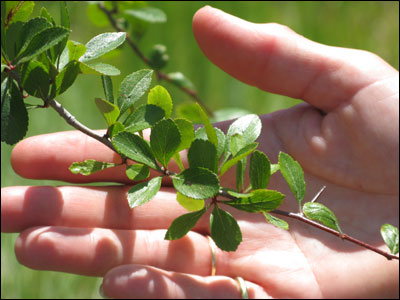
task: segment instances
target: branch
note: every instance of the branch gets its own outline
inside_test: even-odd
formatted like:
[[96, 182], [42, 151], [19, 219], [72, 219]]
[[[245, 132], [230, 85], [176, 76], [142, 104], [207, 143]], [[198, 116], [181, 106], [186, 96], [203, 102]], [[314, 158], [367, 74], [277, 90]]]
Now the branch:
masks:
[[[332, 234], [337, 236], [342, 239], [347, 240], [360, 246], [373, 251], [385, 257], [389, 260], [395, 259], [399, 260], [399, 257], [390, 253], [384, 251], [378, 248], [343, 233], [341, 233], [333, 229], [314, 221], [307, 218], [303, 215], [299, 213], [293, 213], [276, 209], [269, 212], [269, 213], [273, 213], [279, 215], [295, 219]], [[237, 198], [227, 193], [226, 191], [220, 190], [219, 195], [233, 200]]]
[[117, 152], [113, 145], [112, 144], [109, 139], [103, 136], [99, 135], [94, 131], [87, 127], [81, 123], [69, 112], [58, 102], [54, 99], [48, 103], [62, 118], [66, 120], [66, 122], [76, 129], [97, 140], [102, 143], [115, 152]]
[[[190, 96], [202, 106], [207, 111], [208, 115], [213, 116], [213, 113], [197, 95], [196, 91], [190, 89], [179, 85], [173, 82], [171, 77], [159, 70], [155, 70], [157, 73], [158, 78], [166, 80], [174, 85]], [[105, 13], [109, 20], [111, 24], [117, 32], [122, 32], [124, 31], [117, 23], [113, 16], [116, 11], [110, 11], [101, 3], [98, 4], [99, 9]], [[151, 63], [149, 59], [143, 54], [133, 40], [127, 35], [126, 40], [129, 45], [133, 50], [145, 64], [151, 67]]]
[[399, 257], [390, 253], [383, 251], [378, 248], [352, 237], [348, 235], [337, 231], [319, 223], [315, 221], [311, 220], [300, 214], [288, 212], [276, 209], [270, 212], [276, 214], [296, 219], [303, 222], [335, 235], [342, 239], [347, 240], [358, 245], [373, 251], [387, 258], [388, 260], [395, 259], [399, 260]]

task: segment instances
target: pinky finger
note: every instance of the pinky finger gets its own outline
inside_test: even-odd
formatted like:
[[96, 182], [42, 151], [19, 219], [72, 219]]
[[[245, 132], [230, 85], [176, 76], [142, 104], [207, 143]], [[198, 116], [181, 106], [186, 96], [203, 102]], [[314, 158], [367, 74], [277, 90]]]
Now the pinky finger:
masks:
[[[141, 265], [123, 265], [112, 269], [105, 275], [102, 286], [102, 293], [107, 297], [113, 298], [148, 299], [192, 299], [196, 298], [201, 299], [229, 299], [242, 298], [241, 290], [237, 280], [224, 276], [209, 276], [205, 277], [201, 276], [175, 272], [166, 271], [158, 268]], [[249, 281], [245, 281], [249, 298], [271, 298], [262, 287]]]

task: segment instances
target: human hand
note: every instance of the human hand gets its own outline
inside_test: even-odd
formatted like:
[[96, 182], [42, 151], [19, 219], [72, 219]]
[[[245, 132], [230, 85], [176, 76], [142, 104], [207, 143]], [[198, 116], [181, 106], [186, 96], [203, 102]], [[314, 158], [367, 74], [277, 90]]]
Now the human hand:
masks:
[[[243, 233], [243, 241], [236, 252], [230, 253], [217, 250], [216, 257], [217, 276], [210, 277], [211, 256], [208, 241], [208, 221], [206, 215], [186, 237], [170, 242], [162, 239], [173, 219], [185, 212], [176, 202], [173, 190], [166, 187], [149, 203], [130, 211], [125, 199], [127, 187], [67, 187], [13, 187], [2, 189], [2, 232], [22, 232], [16, 244], [16, 254], [21, 263], [36, 269], [55, 270], [88, 275], [104, 276], [104, 291], [109, 297], [154, 298], [232, 298], [240, 296], [238, 285], [232, 278], [240, 276], [246, 280], [250, 299], [269, 297], [394, 297], [398, 295], [398, 263], [309, 227], [289, 220], [290, 232], [280, 230], [265, 222], [264, 217], [228, 209], [237, 219]], [[281, 149], [292, 155], [306, 170], [307, 194], [309, 198], [323, 185], [328, 185], [321, 201], [333, 210], [338, 217], [343, 231], [376, 246], [385, 247], [379, 236], [380, 225], [386, 222], [398, 225], [398, 72], [373, 54], [361, 51], [324, 46], [310, 41], [279, 25], [271, 24], [257, 25], [246, 22], [206, 6], [196, 14], [193, 22], [194, 32], [201, 48], [212, 61], [230, 74], [245, 82], [268, 91], [302, 99], [308, 103], [262, 117], [263, 129], [260, 139], [260, 148], [273, 160]], [[103, 145], [79, 133], [68, 132], [30, 138], [17, 145], [13, 151], [12, 162], [16, 171], [24, 177], [58, 179], [72, 182], [95, 181], [127, 181], [121, 168], [113, 168], [83, 179], [69, 172], [68, 167], [73, 162], [90, 158], [105, 161], [115, 161], [118, 157]], [[285, 208], [295, 212], [297, 205], [281, 177], [273, 176], [269, 187], [286, 193]], [[221, 129], [229, 126], [226, 122], [220, 124]]]

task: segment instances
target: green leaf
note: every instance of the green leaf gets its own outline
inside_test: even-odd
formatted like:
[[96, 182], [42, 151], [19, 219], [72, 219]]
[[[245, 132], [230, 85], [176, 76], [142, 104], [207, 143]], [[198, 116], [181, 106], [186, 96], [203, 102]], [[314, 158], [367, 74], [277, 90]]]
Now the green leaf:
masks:
[[279, 160], [279, 167], [282, 174], [284, 178], [288, 184], [291, 190], [298, 202], [299, 206], [299, 210], [301, 211], [301, 203], [305, 196], [306, 185], [305, 184], [303, 171], [299, 163], [296, 161], [289, 155], [283, 152], [280, 152], [278, 162]]
[[127, 132], [121, 132], [116, 135], [112, 138], [112, 143], [118, 152], [121, 153], [130, 159], [137, 162], [142, 163], [148, 166], [153, 169], [160, 169], [155, 160], [154, 155], [151, 150], [147, 142], [140, 137], [134, 134]]
[[134, 9], [129, 9], [124, 11], [124, 14], [134, 17], [142, 21], [144, 21], [150, 23], [163, 23], [167, 21], [167, 17], [165, 13], [161, 10], [157, 8], [153, 7], [144, 7], [140, 8]]
[[201, 200], [210, 198], [217, 194], [219, 190], [219, 182], [218, 178], [216, 174], [205, 168], [196, 167], [194, 168], [189, 168], [177, 175], [171, 176], [175, 189], [184, 195], [188, 197]]
[[244, 139], [242, 135], [236, 134], [230, 137], [230, 151], [234, 157], [242, 148], [243, 148], [247, 145], [247, 141]]
[[211, 236], [215, 243], [221, 250], [228, 251], [235, 251], [242, 240], [242, 236], [240, 228], [238, 224], [231, 214], [221, 209], [216, 205], [215, 205], [214, 209], [210, 216], [210, 226]]
[[99, 62], [94, 63], [90, 63], [88, 64], [80, 62], [79, 64], [80, 68], [80, 70], [83, 74], [102, 75], [112, 76], [116, 76], [120, 74], [120, 71], [115, 67], [111, 65]]
[[173, 155], [177, 150], [179, 146], [181, 141], [180, 132], [177, 126], [172, 119], [165, 119], [156, 123], [152, 129], [150, 137], [150, 142], [151, 148], [155, 156], [160, 163], [165, 167], [167, 167], [168, 163]]
[[258, 144], [258, 143], [255, 142], [248, 145], [242, 149], [231, 159], [227, 161], [223, 164], [221, 168], [220, 175], [221, 176], [233, 166], [239, 162], [241, 160], [246, 157], [250, 154], [257, 148]]
[[68, 61], [78, 60], [86, 51], [86, 49], [85, 45], [75, 42], [70, 40], [70, 41], [67, 42], [68, 57]]
[[204, 125], [208, 139], [210, 142], [214, 144], [217, 149], [218, 147], [218, 140], [217, 135], [214, 128], [208, 118], [207, 114], [204, 110], [199, 103], [196, 103], [199, 113], [200, 116]]
[[151, 127], [154, 125], [164, 117], [165, 113], [163, 109], [157, 106], [153, 105], [142, 105], [133, 112], [128, 116], [124, 123], [126, 127], [126, 131], [134, 133]]
[[189, 163], [190, 168], [199, 167], [206, 168], [216, 173], [217, 163], [216, 148], [211, 142], [207, 140], [195, 139], [192, 143], [190, 147], [187, 155]]
[[279, 164], [271, 164], [271, 175], [275, 173], [280, 170]]
[[125, 129], [124, 125], [121, 122], [117, 121], [115, 123], [108, 128], [108, 134], [110, 138], [112, 138], [119, 133], [125, 130]]
[[4, 54], [4, 51], [9, 60], [13, 62], [15, 66], [15, 57], [19, 54], [21, 46], [22, 46], [23, 42], [21, 38], [21, 34], [23, 26], [23, 22], [19, 22], [11, 24], [8, 27], [5, 38], [2, 33], [2, 50]]
[[33, 10], [35, 5], [34, 1], [5, 1], [6, 5], [6, 18], [11, 14], [13, 14], [12, 18], [9, 23], [10, 24], [19, 21], [25, 21], [31, 14]]
[[40, 10], [40, 16], [45, 18], [47, 21], [53, 25], [55, 25], [55, 21], [54, 20], [48, 11], [45, 7], [42, 7]]
[[174, 73], [169, 73], [166, 75], [170, 78], [172, 83], [176, 84], [177, 86], [186, 88], [191, 90], [195, 90], [194, 84], [183, 74], [180, 72], [172, 72]]
[[61, 1], [59, 2], [60, 6], [60, 25], [65, 28], [69, 29], [70, 27], [70, 20], [66, 1]]
[[147, 103], [155, 105], [161, 107], [165, 112], [165, 117], [168, 118], [171, 116], [172, 110], [173, 105], [171, 97], [167, 90], [163, 87], [159, 85], [158, 85], [153, 88], [149, 91]]
[[147, 179], [149, 177], [150, 173], [149, 167], [145, 165], [141, 164], [134, 164], [127, 166], [126, 167], [126, 174], [128, 178], [135, 181], [139, 181]]
[[[60, 14], [60, 23], [61, 27], [68, 29], [70, 29], [70, 20], [66, 1], [61, 1], [59, 2]], [[66, 45], [68, 41], [68, 36], [67, 36], [59, 43], [54, 47], [54, 62], [58, 59], [61, 54], [66, 46]]]
[[303, 212], [307, 218], [317, 221], [328, 227], [338, 231], [342, 233], [341, 229], [340, 229], [338, 221], [334, 213], [328, 208], [324, 205], [320, 203], [314, 202], [308, 202], [303, 205]]
[[169, 240], [175, 240], [180, 238], [184, 236], [195, 226], [199, 219], [203, 216], [206, 211], [206, 208], [201, 209], [201, 210], [190, 213], [189, 213], [182, 215], [174, 220], [171, 224], [166, 234], [164, 239]]
[[230, 150], [230, 141], [232, 136], [236, 135], [240, 135], [243, 139], [244, 145], [247, 145], [255, 141], [260, 135], [262, 126], [260, 118], [256, 114], [252, 114], [241, 117], [232, 123], [229, 128], [227, 134], [228, 140], [227, 149]]
[[107, 122], [108, 126], [110, 126], [114, 124], [118, 118], [120, 113], [118, 107], [112, 103], [109, 102], [100, 98], [95, 98], [95, 102], [98, 108]]
[[257, 150], [252, 153], [250, 160], [250, 164], [249, 175], [251, 184], [253, 189], [263, 189], [267, 187], [269, 182], [271, 170], [270, 162], [266, 155], [262, 152]]
[[132, 188], [128, 191], [128, 201], [130, 208], [133, 208], [144, 204], [148, 202], [156, 195], [160, 188], [161, 187], [162, 177], [156, 177], [149, 180], [149, 181], [137, 184]]
[[191, 103], [185, 103], [178, 105], [176, 110], [177, 114], [180, 118], [184, 118], [194, 123], [201, 123], [202, 121], [201, 117], [200, 117], [197, 105], [195, 103], [189, 102]]
[[120, 86], [119, 93], [117, 101], [119, 107], [122, 114], [136, 102], [148, 89], [151, 83], [153, 71], [154, 70], [144, 69], [135, 72], [125, 77]]
[[[217, 135], [218, 144], [217, 149], [217, 159], [219, 160], [224, 152], [225, 148], [225, 143], [226, 137], [223, 131], [216, 127], [214, 127], [214, 129]], [[204, 127], [201, 127], [197, 129], [195, 133], [195, 138], [198, 139], [208, 140], [208, 139], [206, 131]]]
[[29, 95], [40, 98], [46, 101], [49, 90], [50, 83], [49, 82], [49, 76], [48, 71], [45, 65], [38, 61], [31, 61], [25, 64], [24, 65], [21, 71], [22, 78], [22, 84], [23, 88], [27, 91]]
[[114, 103], [113, 87], [112, 80], [110, 76], [102, 75], [101, 78], [104, 91], [107, 102]]
[[399, 229], [396, 227], [392, 225], [388, 224], [385, 224], [381, 226], [380, 232], [383, 239], [385, 243], [388, 247], [389, 248], [391, 253], [395, 255], [399, 252]]
[[21, 40], [23, 44], [20, 46], [22, 46], [19, 52], [21, 52], [25, 50], [35, 35], [47, 28], [52, 27], [52, 26], [46, 19], [41, 17], [37, 17], [32, 19], [25, 23], [24, 24], [21, 31]]
[[69, 169], [72, 173], [76, 174], [80, 174], [86, 176], [105, 169], [108, 168], [117, 166], [117, 164], [93, 160], [89, 159], [82, 162], [75, 162], [70, 165]]
[[244, 181], [245, 173], [247, 162], [247, 157], [245, 157], [237, 163], [236, 168], [236, 187], [237, 191], [241, 191], [243, 189], [244, 185]]
[[18, 87], [13, 80], [7, 77], [1, 84], [1, 140], [8, 144], [12, 145], [16, 143], [22, 139], [25, 135], [27, 131], [28, 125], [28, 114], [25, 105]]
[[273, 225], [277, 227], [285, 230], [289, 230], [289, 224], [285, 221], [270, 214], [266, 212], [263, 212], [264, 215], [267, 221]]
[[203, 209], [205, 205], [205, 201], [203, 200], [194, 199], [186, 196], [178, 192], [177, 193], [177, 197], [176, 199], [179, 204], [187, 210], [190, 211], [197, 211]]
[[80, 63], [76, 61], [72, 61], [65, 66], [65, 67], [56, 77], [52, 92], [52, 98], [65, 92], [75, 81], [79, 73], [80, 67]]
[[95, 59], [116, 48], [124, 42], [126, 38], [126, 32], [114, 32], [112, 33], [103, 33], [94, 37], [85, 45], [87, 49], [84, 55], [80, 59], [81, 62], [86, 62]]
[[25, 62], [30, 60], [34, 57], [42, 53], [57, 44], [69, 35], [69, 30], [65, 28], [61, 27], [51, 27], [43, 30], [34, 36], [24, 51], [20, 53], [17, 57], [17, 62], [20, 63]]
[[176, 125], [177, 125], [181, 135], [181, 142], [179, 146], [177, 151], [181, 151], [190, 147], [191, 144], [195, 137], [195, 134], [193, 124], [189, 121], [185, 119], [181, 118], [179, 118], [174, 120]]
[[275, 209], [281, 205], [284, 198], [284, 195], [279, 192], [273, 190], [260, 189], [252, 191], [249, 197], [244, 197], [238, 198], [234, 200], [228, 201], [223, 202], [223, 203], [231, 206], [237, 209], [242, 210], [248, 212], [259, 212], [270, 211]]

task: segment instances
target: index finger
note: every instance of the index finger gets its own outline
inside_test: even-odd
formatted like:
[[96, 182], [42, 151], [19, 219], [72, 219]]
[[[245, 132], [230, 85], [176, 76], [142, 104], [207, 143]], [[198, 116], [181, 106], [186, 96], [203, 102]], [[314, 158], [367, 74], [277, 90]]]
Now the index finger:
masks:
[[[132, 180], [127, 177], [125, 165], [105, 169], [87, 176], [72, 173], [69, 169], [70, 165], [75, 162], [81, 162], [88, 159], [113, 163], [121, 163], [121, 157], [103, 144], [79, 131], [66, 131], [30, 137], [18, 143], [13, 149], [11, 159], [12, 166], [16, 173], [26, 178], [35, 179], [44, 179], [59, 180], [77, 183], [100, 182], [105, 182], [109, 181], [132, 184]], [[172, 162], [169, 167], [175, 172], [179, 172], [178, 166]], [[160, 174], [150, 169], [150, 176], [159, 176]], [[169, 184], [170, 180], [167, 176], [163, 182]]]
[[304, 100], [310, 104], [327, 112], [332, 110], [345, 101], [347, 101], [361, 89], [383, 78], [397, 74], [396, 70], [376, 55], [366, 51], [327, 46], [310, 40], [296, 33], [287, 27], [279, 24], [255, 24], [230, 15], [212, 7], [206, 6], [198, 11], [193, 18], [193, 27], [194, 35], [201, 49], [210, 60], [223, 70], [237, 79], [266, 91]]

